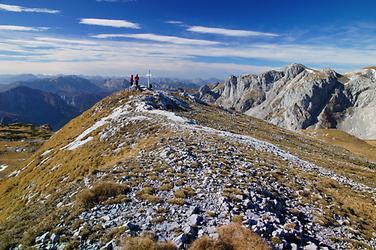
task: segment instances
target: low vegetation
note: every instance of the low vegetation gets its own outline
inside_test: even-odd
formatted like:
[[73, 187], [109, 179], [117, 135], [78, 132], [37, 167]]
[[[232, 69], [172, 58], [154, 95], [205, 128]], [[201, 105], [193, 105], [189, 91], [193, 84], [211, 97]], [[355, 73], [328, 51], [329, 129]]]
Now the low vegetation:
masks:
[[171, 204], [182, 206], [183, 205], [187, 202], [184, 201], [186, 200], [182, 198], [173, 198], [169, 200], [168, 203]]
[[179, 189], [174, 192], [174, 196], [179, 199], [183, 199], [194, 196], [195, 194], [194, 190], [192, 188], [188, 187], [184, 187], [180, 189]]
[[161, 191], [169, 191], [173, 189], [173, 184], [172, 183], [168, 183], [163, 185], [158, 189]]
[[126, 239], [124, 243], [122, 250], [177, 250], [177, 248], [174, 244], [169, 242], [165, 243], [161, 243], [156, 241], [153, 237], [149, 236], [146, 236], [142, 237], [136, 237], [132, 238], [132, 237]]
[[52, 134], [48, 127], [49, 126], [35, 127], [29, 124], [20, 124], [10, 124], [8, 125], [0, 124], [0, 164], [7, 167], [2, 171], [0, 166], [0, 180], [1, 180], [7, 177], [12, 173], [14, 173], [20, 169], [27, 164], [32, 156]]
[[107, 200], [110, 198], [115, 198], [118, 196], [122, 196], [128, 192], [130, 191], [130, 187], [128, 185], [124, 184], [119, 184], [111, 182], [102, 182], [97, 184], [92, 188], [83, 190], [82, 192], [77, 195], [77, 205], [82, 208], [87, 209], [99, 203]]
[[260, 236], [248, 229], [237, 223], [232, 223], [232, 224], [225, 226], [220, 227], [218, 230], [219, 239], [214, 239], [204, 236], [195, 241], [188, 250], [264, 250], [271, 249]]
[[137, 197], [142, 200], [152, 203], [158, 203], [162, 202], [162, 199], [156, 195], [155, 196], [156, 190], [154, 188], [150, 187], [145, 187], [137, 193]]
[[50, 137], [52, 133], [50, 129], [47, 125], [38, 127], [36, 127], [30, 124], [26, 124], [16, 123], [15, 124], [11, 124], [7, 125], [0, 124], [0, 140], [17, 141], [17, 140], [30, 139], [42, 139], [46, 140]]
[[[185, 175], [177, 175], [174, 171], [158, 162], [158, 159], [149, 160], [145, 157], [136, 159], [141, 150], [147, 153], [160, 144], [162, 138], [174, 138], [175, 134], [170, 131], [164, 130], [155, 135], [150, 132], [150, 124], [127, 125], [126, 130], [130, 136], [143, 135], [125, 143], [124, 150], [114, 154], [113, 149], [119, 145], [116, 140], [100, 144], [96, 136], [92, 142], [75, 151], [55, 150], [45, 156], [41, 155], [51, 149], [58, 149], [70, 142], [101, 117], [107, 116], [110, 109], [105, 108], [96, 114], [93, 108], [72, 121], [42, 147], [32, 159], [30, 166], [17, 176], [0, 182], [0, 249], [8, 249], [22, 243], [25, 247], [33, 245], [35, 237], [52, 230], [64, 217], [66, 225], [77, 216], [65, 210], [72, 201], [70, 197], [75, 198], [80, 210], [89, 208], [95, 204], [122, 203], [130, 196], [121, 184], [113, 183], [112, 188], [101, 189], [102, 182], [73, 196], [68, 196], [85, 186], [84, 179], [89, 178], [94, 184], [101, 178], [122, 181], [124, 176], [137, 196], [131, 200], [154, 202], [166, 201], [163, 205], [168, 207], [169, 198], [187, 202], [194, 198], [194, 190], [185, 189], [183, 185], [190, 185], [190, 177]], [[253, 182], [258, 180], [260, 174], [273, 176], [276, 182], [283, 183], [288, 187], [297, 191], [302, 190], [295, 180], [300, 178], [311, 184], [310, 190], [311, 196], [301, 196], [304, 203], [313, 204], [322, 210], [322, 214], [316, 216], [326, 225], [336, 223], [333, 213], [348, 217], [352, 227], [364, 238], [370, 239], [375, 231], [376, 209], [370, 195], [354, 191], [330, 179], [287, 166], [285, 162], [265, 152], [256, 152], [247, 149], [242, 156], [230, 155], [234, 157], [242, 157], [252, 160], [252, 169], [259, 169], [255, 175], [235, 178], [223, 194], [235, 199]], [[236, 115], [208, 106], [200, 106], [195, 113], [183, 113], [188, 117], [193, 119], [199, 123], [217, 129], [247, 135], [270, 142], [293, 154], [369, 186], [375, 186], [376, 180], [374, 169], [367, 167], [364, 158], [354, 161], [356, 156], [341, 148], [318, 141], [304, 135], [297, 135], [244, 115]], [[217, 240], [205, 237], [191, 245], [191, 249], [241, 249], [226, 242], [229, 238], [221, 237]], [[231, 175], [231, 164], [225, 159], [219, 159], [221, 152], [211, 157], [215, 160], [207, 163], [200, 162], [199, 167], [206, 163], [218, 177]], [[125, 94], [121, 93], [103, 101], [105, 107], [115, 107], [122, 100], [126, 98]], [[149, 238], [149, 248], [125, 248], [128, 249], [163, 249], [160, 244]], [[154, 188], [144, 186], [148, 179], [154, 179], [157, 171], [160, 183], [153, 184]], [[229, 145], [217, 138], [212, 139], [222, 146], [219, 150], [223, 150]], [[76, 249], [79, 242], [72, 237], [72, 249]], [[165, 216], [162, 211], [154, 217], [158, 221]], [[207, 215], [213, 217], [219, 216], [215, 211], [208, 211]], [[238, 239], [246, 233], [238, 233], [230, 237]], [[228, 218], [238, 222], [243, 218], [239, 217]], [[55, 209], [60, 201], [64, 206], [60, 209]], [[278, 169], [272, 171], [270, 166], [278, 166]], [[139, 241], [127, 243], [132, 247]], [[278, 238], [273, 238], [272, 242], [278, 242]], [[264, 248], [244, 248], [248, 249], [266, 249]], [[234, 165], [237, 170], [242, 167]], [[241, 171], [247, 172], [247, 167]], [[317, 194], [323, 198], [317, 199]], [[139, 132], [143, 128], [146, 132]], [[199, 149], [205, 153], [204, 148]]]
[[345, 132], [339, 130], [333, 129], [321, 129], [317, 130], [309, 130], [303, 131], [307, 134], [313, 137], [321, 140], [327, 143], [342, 147], [350, 151], [351, 152], [367, 158], [369, 160], [376, 163], [376, 149], [375, 145], [366, 141], [360, 139]]
[[[213, 239], [206, 235], [198, 239], [190, 245], [189, 250], [267, 250], [271, 249], [260, 236], [238, 223], [232, 223], [232, 224], [220, 227], [218, 230], [218, 239]], [[123, 250], [176, 250], [178, 249], [173, 243], [169, 242], [164, 243], [158, 242], [151, 236], [145, 236], [141, 237], [130, 237], [125, 240], [123, 246]]]

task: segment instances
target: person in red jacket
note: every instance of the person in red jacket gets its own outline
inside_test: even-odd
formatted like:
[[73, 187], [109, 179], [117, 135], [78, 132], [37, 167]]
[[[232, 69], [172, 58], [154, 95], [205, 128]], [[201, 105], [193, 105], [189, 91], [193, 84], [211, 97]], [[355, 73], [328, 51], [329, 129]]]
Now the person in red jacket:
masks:
[[133, 78], [133, 74], [131, 74], [130, 79], [130, 85], [132, 88], [134, 80]]
[[138, 74], [136, 74], [135, 79], [135, 84], [138, 89], [139, 86], [139, 78]]

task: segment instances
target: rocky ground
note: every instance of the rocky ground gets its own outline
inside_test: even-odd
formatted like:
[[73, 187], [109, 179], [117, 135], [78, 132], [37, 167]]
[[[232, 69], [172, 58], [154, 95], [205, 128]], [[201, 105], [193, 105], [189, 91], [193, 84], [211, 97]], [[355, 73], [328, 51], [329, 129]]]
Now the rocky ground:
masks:
[[[60, 239], [65, 238], [75, 239], [81, 249], [115, 249], [120, 245], [116, 238], [104, 240], [100, 232], [121, 231], [121, 235], [140, 235], [146, 232], [151, 232], [162, 241], [174, 241], [179, 248], [184, 249], [194, 240], [202, 235], [217, 236], [216, 228], [220, 225], [228, 224], [233, 221], [241, 222], [264, 238], [275, 249], [346, 249], [354, 246], [376, 248], [376, 240], [366, 239], [346, 214], [331, 213], [331, 223], [324, 223], [319, 215], [325, 213], [322, 204], [330, 208], [331, 198], [326, 193], [315, 187], [317, 183], [293, 173], [300, 171], [328, 179], [351, 190], [369, 195], [375, 199], [376, 189], [339, 174], [334, 171], [299, 158], [275, 145], [249, 136], [233, 133], [202, 125], [198, 121], [184, 117], [184, 112], [192, 112], [189, 102], [195, 100], [193, 96], [177, 97], [163, 92], [152, 92], [142, 95], [134, 95], [113, 110], [111, 114], [99, 120], [59, 151], [76, 151], [95, 140], [93, 131], [100, 131], [96, 134], [100, 141], [111, 145], [113, 155], [119, 155], [124, 150], [140, 147], [140, 138], [150, 138], [154, 134], [159, 134], [153, 147], [141, 150], [134, 157], [115, 162], [109, 171], [102, 171], [84, 178], [83, 182], [84, 188], [90, 188], [97, 182], [110, 180], [119, 183], [127, 184], [131, 187], [124, 200], [115, 204], [103, 203], [81, 212], [71, 220], [66, 221], [63, 216], [54, 231], [43, 232], [35, 240], [35, 247], [41, 249], [63, 249], [69, 244]], [[74, 206], [71, 201], [62, 201], [57, 207], [65, 207]], [[316, 203], [308, 203], [306, 197], [315, 197]], [[77, 191], [72, 191], [69, 195], [73, 198]]]

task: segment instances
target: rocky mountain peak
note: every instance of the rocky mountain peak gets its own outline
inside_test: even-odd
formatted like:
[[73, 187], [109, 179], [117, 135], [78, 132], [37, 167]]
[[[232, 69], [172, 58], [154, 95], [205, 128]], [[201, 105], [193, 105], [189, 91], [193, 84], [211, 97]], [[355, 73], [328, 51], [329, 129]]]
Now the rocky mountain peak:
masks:
[[353, 78], [355, 78], [361, 76], [369, 79], [376, 80], [376, 67], [367, 67], [359, 71], [357, 71], [350, 73], [346, 74]]
[[289, 65], [282, 70], [284, 73], [287, 79], [292, 79], [296, 76], [302, 72], [306, 69], [307, 69], [304, 65], [296, 63], [294, 63]]
[[[232, 109], [265, 120], [282, 127], [294, 130], [304, 129], [309, 127], [332, 128], [339, 128], [355, 136], [368, 139], [376, 139], [376, 127], [364, 125], [373, 123], [373, 114], [370, 110], [374, 109], [376, 97], [376, 68], [368, 67], [359, 71], [348, 73], [342, 75], [331, 69], [315, 70], [302, 65], [294, 63], [279, 71], [272, 70], [258, 75], [243, 75], [238, 77], [230, 76], [225, 82], [223, 91], [215, 101], [217, 105], [227, 109]], [[367, 110], [372, 113], [366, 116], [363, 110]], [[358, 114], [353, 113], [356, 109]], [[207, 88], [205, 92], [210, 92]]]

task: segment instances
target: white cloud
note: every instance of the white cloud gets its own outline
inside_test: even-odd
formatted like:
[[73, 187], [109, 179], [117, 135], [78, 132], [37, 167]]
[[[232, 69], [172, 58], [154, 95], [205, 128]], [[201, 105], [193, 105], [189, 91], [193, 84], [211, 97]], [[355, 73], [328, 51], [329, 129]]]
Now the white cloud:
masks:
[[0, 10], [8, 11], [13, 12], [32, 12], [41, 13], [56, 14], [61, 12], [58, 10], [49, 9], [45, 8], [31, 8], [14, 5], [0, 4]]
[[163, 22], [169, 24], [174, 24], [179, 25], [184, 23], [182, 21], [170, 20], [168, 21]]
[[0, 30], [15, 31], [42, 31], [47, 29], [49, 28], [43, 27], [31, 27], [23, 26], [7, 25], [0, 25]]
[[105, 26], [120, 28], [140, 29], [140, 25], [136, 23], [131, 22], [124, 20], [118, 20], [106, 19], [88, 18], [84, 18], [80, 20], [81, 25], [82, 24], [92, 25]]
[[75, 74], [112, 76], [117, 75], [128, 75], [132, 72], [137, 72], [146, 74], [146, 70], [150, 67], [153, 71], [153, 75], [159, 76], [192, 78], [199, 77], [208, 78], [212, 76], [221, 77], [226, 77], [230, 74], [240, 74], [252, 72], [257, 73], [272, 69], [269, 67], [264, 67], [248, 65], [242, 65], [227, 63], [208, 63], [194, 62], [187, 60], [158, 60], [147, 58], [141, 59], [137, 57], [123, 57], [123, 60], [108, 60], [88, 61], [84, 63], [75, 61], [58, 61], [53, 63], [47, 62], [11, 61], [0, 61], [0, 73], [17, 74], [27, 72], [37, 74]]
[[95, 45], [98, 43], [91, 41], [85, 40], [67, 39], [58, 38], [44, 37], [36, 37], [35, 40], [43, 42], [59, 43], [68, 44], [72, 44], [89, 45]]
[[[337, 67], [348, 71], [375, 64], [376, 50], [364, 48], [360, 49], [341, 48], [333, 46], [290, 44], [255, 44], [244, 46], [226, 44], [226, 46], [198, 46], [194, 44], [182, 44], [120, 40], [79, 39], [70, 37], [40, 37], [26, 33], [16, 33], [23, 37], [17, 37], [10, 35], [0, 41], [0, 73], [23, 73], [27, 72], [55, 74], [59, 73], [70, 74], [93, 74], [114, 75], [127, 74], [131, 71], [142, 72], [146, 69], [151, 68], [155, 75], [186, 77], [208, 77], [212, 76], [221, 77], [231, 74], [256, 73], [267, 69], [270, 67], [257, 67], [252, 64], [254, 60], [266, 60], [281, 66], [294, 62], [304, 63], [308, 66], [321, 67], [317, 65]], [[211, 58], [210, 62], [201, 62], [202, 55], [206, 58]], [[243, 64], [236, 63], [235, 58], [242, 58]], [[8, 52], [13, 52], [10, 57]], [[245, 65], [246, 61], [250, 65]]]
[[101, 34], [93, 36], [95, 38], [99, 38], [103, 39], [108, 38], [130, 38], [146, 40], [161, 42], [176, 44], [195, 45], [202, 45], [200, 46], [209, 45], [214, 45], [221, 44], [218, 42], [205, 40], [191, 39], [173, 36], [168, 36], [152, 34]]
[[258, 36], [271, 37], [275, 37], [279, 36], [278, 34], [261, 32], [244, 30], [226, 29], [222, 28], [218, 28], [199, 26], [190, 26], [187, 30], [192, 32], [210, 34], [214, 34], [227, 36], [238, 37], [245, 37]]

